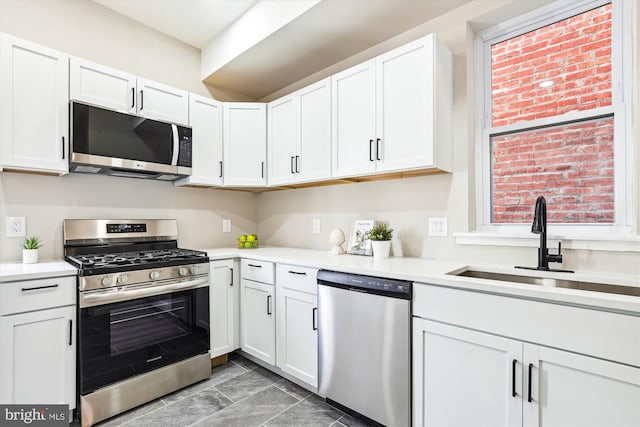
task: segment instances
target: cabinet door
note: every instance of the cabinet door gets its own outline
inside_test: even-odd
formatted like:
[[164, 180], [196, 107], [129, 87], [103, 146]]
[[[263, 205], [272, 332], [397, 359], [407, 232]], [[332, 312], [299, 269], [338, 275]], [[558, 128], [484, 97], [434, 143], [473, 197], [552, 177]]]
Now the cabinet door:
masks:
[[192, 127], [192, 175], [174, 182], [175, 186], [188, 185], [217, 186], [222, 185], [223, 164], [222, 131], [222, 103], [206, 97], [190, 94], [189, 107], [190, 126]]
[[299, 139], [299, 134], [297, 126], [298, 108], [298, 97], [294, 94], [278, 100], [271, 102], [268, 107], [268, 118], [269, 122], [268, 131], [269, 169], [269, 185], [276, 185], [289, 184], [297, 181], [296, 162], [299, 161], [298, 143]]
[[326, 179], [331, 177], [331, 79], [328, 78], [317, 83], [307, 87], [297, 92], [299, 99], [298, 127], [299, 131], [299, 156], [296, 160], [296, 170], [298, 174], [298, 181], [314, 181]]
[[274, 286], [261, 283], [249, 280], [241, 279], [241, 321], [242, 333], [241, 331], [242, 350], [270, 364], [275, 365], [276, 361], [275, 354], [275, 315]]
[[210, 302], [211, 354], [212, 358], [231, 352], [237, 348], [236, 343], [234, 338], [237, 333], [236, 329], [238, 326], [235, 320], [236, 311], [235, 306], [238, 302], [235, 296], [234, 285], [237, 289], [237, 283], [234, 282], [234, 277], [233, 260], [223, 260], [210, 262]]
[[522, 422], [522, 343], [518, 341], [446, 325], [414, 317], [413, 326], [413, 372], [414, 426], [519, 426]]
[[149, 118], [187, 126], [189, 123], [189, 97], [187, 92], [156, 82], [140, 78], [137, 78], [137, 85], [138, 96], [137, 105], [138, 114]]
[[331, 76], [332, 94], [331, 92], [332, 112], [332, 174], [333, 178], [350, 176], [375, 172], [375, 60], [371, 60]]
[[376, 152], [378, 162], [377, 171], [386, 171], [434, 166], [434, 160], [434, 96], [434, 71], [433, 36], [428, 36], [382, 55], [376, 58], [377, 133]]
[[286, 288], [278, 287], [277, 322], [277, 364], [282, 370], [307, 383], [313, 387], [317, 387], [317, 296]]
[[75, 408], [75, 341], [75, 305], [66, 307], [43, 310], [22, 314], [0, 317], [0, 379], [0, 403], [7, 404], [69, 404], [71, 409]]
[[8, 169], [16, 169], [58, 174], [66, 174], [68, 170], [67, 156], [69, 119], [68, 106], [69, 85], [68, 56], [60, 52], [3, 34], [0, 37], [0, 113], [0, 156], [1, 166]]
[[248, 187], [255, 186], [266, 186], [266, 104], [260, 103], [223, 103], [223, 118], [224, 186], [231, 186]]
[[[524, 413], [523, 419], [525, 427], [540, 426], [560, 427], [579, 426], [621, 426], [636, 427], [640, 425], [640, 368], [620, 364], [536, 345], [524, 344], [526, 379], [525, 380]], [[531, 379], [531, 402], [528, 402], [528, 384]], [[529, 364], [531, 371], [529, 375]]]
[[136, 77], [128, 73], [75, 57], [70, 57], [70, 99], [125, 113], [136, 113]]

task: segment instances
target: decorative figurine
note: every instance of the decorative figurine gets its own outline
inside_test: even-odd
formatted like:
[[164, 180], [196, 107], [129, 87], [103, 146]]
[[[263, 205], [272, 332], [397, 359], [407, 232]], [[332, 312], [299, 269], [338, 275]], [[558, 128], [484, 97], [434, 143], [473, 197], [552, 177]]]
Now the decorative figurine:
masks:
[[337, 254], [335, 255], [345, 254], [345, 250], [342, 247], [342, 245], [345, 241], [345, 236], [342, 230], [336, 227], [330, 234], [330, 243], [333, 245], [330, 251], [327, 252], [330, 254]]

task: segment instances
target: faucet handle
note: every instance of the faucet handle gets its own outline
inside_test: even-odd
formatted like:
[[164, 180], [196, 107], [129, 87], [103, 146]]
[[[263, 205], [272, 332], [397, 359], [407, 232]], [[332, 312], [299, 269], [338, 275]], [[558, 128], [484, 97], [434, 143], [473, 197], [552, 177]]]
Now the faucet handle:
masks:
[[547, 258], [548, 262], [552, 262], [561, 263], [563, 262], [563, 259], [561, 251], [561, 242], [558, 242], [558, 253], [556, 254], [548, 254]]

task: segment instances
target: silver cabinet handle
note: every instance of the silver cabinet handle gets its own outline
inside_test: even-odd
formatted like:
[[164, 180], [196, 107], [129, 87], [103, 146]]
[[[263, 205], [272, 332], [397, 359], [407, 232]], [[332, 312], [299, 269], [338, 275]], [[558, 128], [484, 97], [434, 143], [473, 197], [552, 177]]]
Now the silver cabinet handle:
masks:
[[312, 310], [312, 330], [314, 330], [314, 331], [318, 329], [317, 324], [317, 307], [314, 307]]
[[231, 278], [231, 280], [229, 286], [233, 286], [233, 272], [234, 272], [233, 268], [230, 268]]
[[62, 151], [62, 159], [65, 159], [65, 137], [63, 136], [61, 137]]
[[246, 264], [250, 267], [258, 268], [262, 268], [262, 266], [261, 265], [251, 264]]
[[140, 90], [140, 111], [144, 110], [143, 109], [144, 102], [143, 99], [143, 90]]
[[295, 157], [295, 171], [296, 173], [300, 173], [299, 166], [299, 161], [300, 157], [301, 156], [297, 155]]
[[134, 108], [135, 106], [135, 88], [133, 87], [132, 86], [131, 91], [132, 101], [131, 108]]
[[272, 314], [271, 305], [271, 295], [268, 295], [267, 298], [267, 315], [271, 315]]
[[382, 139], [378, 138], [376, 140], [376, 158], [379, 162], [381, 160], [380, 153], [380, 144], [381, 140]]

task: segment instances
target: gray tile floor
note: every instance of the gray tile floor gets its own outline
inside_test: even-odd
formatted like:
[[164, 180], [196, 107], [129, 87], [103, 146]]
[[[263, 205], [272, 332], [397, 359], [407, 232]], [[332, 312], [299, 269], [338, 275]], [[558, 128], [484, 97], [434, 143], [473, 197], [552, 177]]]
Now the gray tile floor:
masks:
[[211, 377], [207, 380], [197, 383], [98, 424], [99, 427], [115, 427], [119, 426], [136, 427], [208, 427], [213, 426], [238, 427], [265, 426], [362, 427], [366, 424], [326, 404], [320, 397], [256, 364], [234, 353], [227, 364], [213, 368]]

